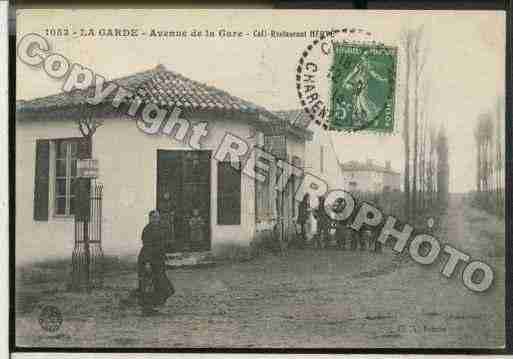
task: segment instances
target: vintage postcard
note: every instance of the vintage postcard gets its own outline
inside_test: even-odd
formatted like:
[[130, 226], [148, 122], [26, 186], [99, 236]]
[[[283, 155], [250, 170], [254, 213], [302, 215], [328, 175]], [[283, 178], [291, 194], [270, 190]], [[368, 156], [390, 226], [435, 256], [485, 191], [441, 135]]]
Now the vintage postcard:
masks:
[[375, 12], [331, 10], [22, 10], [17, 11], [15, 149], [15, 226], [14, 339], [16, 348], [172, 348], [502, 348], [505, 344], [505, 12]]

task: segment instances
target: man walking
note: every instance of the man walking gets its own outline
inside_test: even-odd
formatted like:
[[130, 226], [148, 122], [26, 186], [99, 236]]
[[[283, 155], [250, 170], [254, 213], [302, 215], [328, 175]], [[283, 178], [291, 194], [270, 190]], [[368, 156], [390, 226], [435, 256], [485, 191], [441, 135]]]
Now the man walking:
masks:
[[139, 300], [142, 310], [142, 315], [150, 315], [158, 313], [154, 308], [164, 304], [169, 297], [175, 292], [172, 284], [168, 278], [165, 271], [165, 244], [166, 240], [164, 232], [160, 223], [160, 215], [158, 210], [152, 210], [149, 214], [149, 222], [143, 230], [142, 238], [143, 245], [138, 257]]

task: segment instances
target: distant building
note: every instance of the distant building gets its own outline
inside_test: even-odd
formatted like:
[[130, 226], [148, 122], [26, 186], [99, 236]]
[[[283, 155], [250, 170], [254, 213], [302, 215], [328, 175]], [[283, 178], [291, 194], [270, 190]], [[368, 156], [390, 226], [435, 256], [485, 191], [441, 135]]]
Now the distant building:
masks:
[[342, 185], [345, 190], [351, 191], [372, 192], [391, 191], [400, 190], [400, 173], [393, 170], [391, 167], [390, 161], [387, 161], [384, 167], [375, 163], [369, 158], [365, 163], [354, 161], [352, 161], [340, 164], [343, 182]]
[[[300, 109], [297, 110], [275, 111], [274, 113], [296, 127], [311, 131], [313, 135], [310, 140], [304, 142], [304, 160], [301, 167], [305, 171], [325, 181], [329, 190], [340, 189], [340, 179], [342, 175], [337, 156], [331, 141], [330, 133], [311, 120], [310, 116]], [[312, 195], [310, 206], [316, 207], [318, 198], [314, 195]]]

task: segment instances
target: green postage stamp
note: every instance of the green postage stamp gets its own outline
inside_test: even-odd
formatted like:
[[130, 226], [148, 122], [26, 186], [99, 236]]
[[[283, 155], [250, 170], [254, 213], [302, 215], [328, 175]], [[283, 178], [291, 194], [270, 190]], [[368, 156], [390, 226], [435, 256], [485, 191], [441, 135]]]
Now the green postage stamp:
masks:
[[330, 129], [350, 131], [366, 130], [376, 132], [391, 133], [394, 129], [395, 88], [396, 78], [397, 48], [380, 45], [337, 43], [334, 47], [333, 61], [330, 73], [331, 81], [331, 108], [329, 120]]

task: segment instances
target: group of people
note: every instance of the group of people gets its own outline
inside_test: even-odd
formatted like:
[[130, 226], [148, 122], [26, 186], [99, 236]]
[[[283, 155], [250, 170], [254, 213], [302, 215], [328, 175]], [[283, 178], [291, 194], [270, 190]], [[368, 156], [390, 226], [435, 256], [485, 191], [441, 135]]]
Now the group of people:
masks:
[[[355, 250], [359, 247], [362, 251], [371, 245], [371, 241], [374, 245], [374, 251], [381, 251], [381, 243], [373, 240], [370, 231], [356, 231], [347, 226], [347, 224], [340, 221], [334, 221], [329, 215], [326, 209], [325, 197], [321, 195], [318, 199], [318, 207], [313, 209], [310, 206], [310, 194], [306, 193], [299, 205], [297, 223], [300, 229], [298, 239], [297, 239], [299, 246], [304, 248], [310, 242], [315, 248], [325, 248], [329, 246], [333, 238], [331, 233], [333, 229], [337, 248], [344, 250], [346, 249], [346, 243], [349, 243], [351, 250]], [[345, 203], [340, 198], [334, 203], [332, 208], [334, 212], [339, 212], [343, 211]]]
[[[174, 294], [175, 290], [165, 271], [165, 260], [166, 246], [169, 242], [170, 231], [164, 231], [166, 220], [161, 221], [159, 210], [152, 210], [149, 214], [149, 222], [142, 231], [142, 247], [138, 257], [138, 286], [137, 290], [138, 296], [138, 302], [142, 309], [143, 315], [151, 315], [157, 313], [155, 308], [165, 303], [170, 296]], [[357, 232], [350, 228], [344, 223], [332, 220], [326, 210], [325, 198], [321, 196], [318, 201], [318, 208], [310, 209], [310, 195], [306, 193], [299, 205], [297, 223], [300, 228], [298, 239], [298, 245], [303, 248], [309, 243], [318, 248], [326, 248], [332, 240], [332, 232], [334, 228], [334, 237], [337, 247], [342, 250], [346, 250], [346, 243], [349, 243], [352, 250], [356, 250], [359, 246], [362, 251], [373, 240], [369, 232]], [[333, 212], [341, 211], [345, 208], [343, 201], [339, 200], [333, 204]], [[374, 240], [374, 250], [381, 251], [381, 244]], [[197, 224], [196, 220], [191, 222], [192, 225]], [[194, 218], [199, 215], [195, 213]]]

